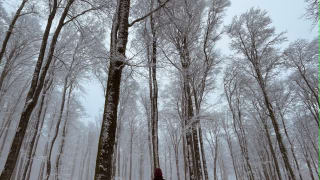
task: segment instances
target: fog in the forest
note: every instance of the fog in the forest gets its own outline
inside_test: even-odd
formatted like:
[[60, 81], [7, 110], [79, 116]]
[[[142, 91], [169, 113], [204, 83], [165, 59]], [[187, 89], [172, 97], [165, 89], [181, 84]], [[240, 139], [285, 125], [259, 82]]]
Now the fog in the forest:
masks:
[[318, 52], [319, 0], [313, 0], [101, 0], [0, 0], [0, 180], [205, 180], [319, 180], [319, 150], [318, 139], [319, 119]]

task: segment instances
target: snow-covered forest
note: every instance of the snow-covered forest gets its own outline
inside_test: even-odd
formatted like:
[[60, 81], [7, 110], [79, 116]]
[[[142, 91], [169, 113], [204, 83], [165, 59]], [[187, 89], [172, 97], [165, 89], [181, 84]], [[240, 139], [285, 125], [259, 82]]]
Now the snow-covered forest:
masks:
[[162, 170], [163, 178], [167, 180], [319, 180], [319, 147], [318, 143], [319, 117], [318, 56], [319, 50], [317, 32], [319, 24], [318, 14], [319, 0], [144, 0], [0, 0], [0, 180], [148, 180], [157, 179], [158, 167]]

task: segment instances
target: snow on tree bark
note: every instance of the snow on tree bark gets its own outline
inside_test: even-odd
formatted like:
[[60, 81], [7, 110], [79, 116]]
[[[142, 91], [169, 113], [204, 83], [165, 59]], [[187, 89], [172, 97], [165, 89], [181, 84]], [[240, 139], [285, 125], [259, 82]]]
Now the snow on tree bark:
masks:
[[102, 123], [99, 141], [95, 173], [95, 180], [111, 179], [112, 175], [112, 163], [114, 146], [116, 129], [117, 125], [117, 109], [119, 101], [121, 75], [125, 60], [125, 52], [128, 39], [128, 22], [130, 6], [130, 0], [117, 0], [117, 10], [114, 15], [113, 24], [112, 26], [111, 37], [110, 51], [111, 55], [110, 64], [107, 84], [105, 104]]

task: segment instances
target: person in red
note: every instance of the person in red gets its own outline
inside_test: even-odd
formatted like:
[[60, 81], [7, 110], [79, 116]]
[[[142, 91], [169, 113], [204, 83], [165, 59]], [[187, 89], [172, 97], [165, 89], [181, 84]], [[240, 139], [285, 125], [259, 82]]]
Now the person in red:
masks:
[[154, 180], [164, 180], [162, 174], [162, 172], [160, 168], [156, 168], [154, 174]]

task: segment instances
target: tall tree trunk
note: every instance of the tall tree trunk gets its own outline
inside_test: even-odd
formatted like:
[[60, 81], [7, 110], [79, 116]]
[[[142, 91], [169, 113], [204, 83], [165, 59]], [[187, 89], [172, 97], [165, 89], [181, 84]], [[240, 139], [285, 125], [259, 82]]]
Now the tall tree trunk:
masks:
[[294, 149], [294, 146], [288, 133], [287, 130], [285, 122], [284, 116], [280, 108], [278, 106], [278, 109], [281, 119], [284, 131], [288, 141], [290, 145], [290, 149], [295, 163], [297, 168], [297, 170], [299, 174], [300, 180], [302, 180], [303, 179], [300, 171], [300, 167], [298, 162], [297, 159]]
[[144, 150], [144, 146], [142, 145], [140, 145], [139, 161], [139, 178], [137, 179], [144, 179], [144, 166], [143, 168], [144, 162], [144, 152], [143, 152]]
[[200, 168], [202, 164], [202, 168], [204, 177], [205, 180], [208, 180], [208, 173], [207, 169], [206, 158], [203, 145], [203, 141], [201, 124], [200, 119], [200, 113], [201, 105], [203, 97], [203, 92], [204, 94], [206, 84], [206, 80], [209, 69], [210, 69], [208, 64], [205, 65], [207, 65], [205, 69], [204, 75], [201, 80], [201, 86], [199, 95], [197, 94], [198, 90], [197, 92], [195, 85], [195, 82], [192, 83], [192, 86], [194, 101], [196, 113], [196, 118], [197, 122], [196, 122], [198, 134], [199, 134], [200, 151], [201, 157], [200, 157], [202, 161], [198, 164]]
[[[0, 134], [0, 139], [3, 135], [3, 133], [5, 133], [3, 138], [3, 142], [0, 147], [0, 152], [1, 158], [3, 155], [3, 150], [7, 141], [6, 141], [9, 131], [10, 128], [12, 124], [12, 119], [14, 115], [17, 110], [19, 103], [22, 98], [24, 94], [25, 90], [29, 84], [27, 81], [23, 87], [20, 92], [17, 100], [14, 105], [10, 110], [10, 112], [8, 116], [5, 121], [4, 127]], [[16, 129], [14, 126], [14, 130]]]
[[180, 173], [179, 168], [180, 170], [179, 165], [179, 156], [178, 152], [179, 148], [178, 147], [174, 147], [175, 160], [176, 170], [177, 176], [177, 180], [180, 180]]
[[14, 49], [10, 52], [9, 56], [6, 61], [0, 76], [0, 104], [2, 100], [2, 98], [5, 94], [2, 89], [3, 89], [3, 83], [4, 83], [6, 78], [10, 71], [10, 67], [12, 63], [13, 62], [11, 62], [14, 57], [13, 57], [16, 51], [16, 47], [14, 47]]
[[235, 156], [233, 152], [233, 148], [230, 135], [228, 134], [226, 129], [225, 128], [226, 138], [227, 142], [230, 153], [231, 158], [232, 160], [232, 164], [234, 169], [236, 180], [239, 180], [238, 166], [237, 165]]
[[182, 143], [183, 159], [184, 161], [183, 162], [184, 168], [183, 166], [184, 172], [184, 179], [188, 179], [187, 178], [189, 174], [188, 169], [188, 161], [187, 152], [186, 147], [187, 149], [186, 139], [186, 135], [185, 131], [186, 127], [185, 125], [185, 121], [186, 120], [182, 119], [183, 123], [182, 121], [182, 130], [183, 128], [182, 134], [183, 132], [182, 137], [183, 135], [182, 139]]
[[87, 147], [89, 148], [89, 154], [87, 162], [87, 167], [86, 174], [87, 172], [85, 180], [91, 179], [92, 178], [91, 175], [91, 170], [90, 170], [92, 166], [91, 163], [92, 165], [91, 161], [92, 163], [92, 154], [91, 156], [92, 152], [92, 149], [91, 151], [92, 147], [92, 146]]
[[[67, 105], [65, 121], [63, 125], [63, 129], [61, 138], [61, 142], [59, 146], [58, 155], [56, 162], [56, 169], [58, 175], [59, 173], [59, 168], [60, 164], [62, 164], [61, 156], [64, 154], [65, 140], [65, 139], [67, 135], [68, 122], [69, 118], [70, 108], [70, 101], [73, 88], [72, 85], [70, 85], [68, 95], [67, 101]], [[56, 178], [59, 179], [59, 178], [60, 177]]]
[[[151, 51], [152, 49], [151, 56], [151, 62], [149, 62], [149, 88], [150, 92], [151, 112], [151, 117], [152, 137], [153, 157], [153, 167], [156, 168], [160, 168], [159, 158], [158, 145], [158, 99], [158, 88], [156, 75], [156, 71], [157, 65], [156, 67], [157, 59], [157, 34], [155, 26], [155, 20], [152, 14], [150, 16], [150, 22], [152, 38], [152, 46]], [[154, 5], [154, 0], [151, 0], [151, 6], [150, 10], [152, 10]]]
[[114, 147], [115, 149], [115, 155], [113, 157], [113, 166], [112, 179], [115, 179], [115, 177], [118, 169], [118, 176], [120, 177], [120, 145], [120, 141], [121, 127], [121, 122], [123, 114], [123, 111], [120, 104], [119, 116], [117, 125], [115, 141]]
[[43, 176], [45, 167], [45, 162], [42, 161], [40, 165], [39, 176], [38, 175], [38, 180], [43, 180]]
[[196, 164], [195, 153], [196, 153], [194, 149], [195, 146], [193, 137], [194, 138], [193, 134], [194, 128], [193, 129], [194, 123], [192, 122], [193, 114], [193, 108], [190, 89], [189, 80], [189, 69], [188, 71], [189, 66], [188, 63], [182, 62], [184, 66], [183, 65], [184, 70], [183, 75], [183, 94], [185, 110], [184, 114], [184, 119], [186, 127], [186, 152], [187, 168], [189, 173], [190, 179], [190, 180], [194, 180], [198, 177]]
[[313, 173], [311, 165], [309, 158], [308, 151], [308, 149], [307, 151], [308, 147], [306, 147], [305, 143], [302, 141], [305, 141], [301, 138], [302, 140], [299, 140], [300, 138], [298, 138], [298, 144], [299, 142], [302, 152], [302, 153], [304, 156], [305, 161], [307, 165], [309, 172], [309, 174], [312, 180], [314, 180], [315, 179], [313, 175]]
[[[57, 27], [52, 39], [49, 52], [45, 66], [41, 69], [43, 60], [51, 26], [58, 7], [57, 4], [57, 0], [54, 0], [53, 7], [48, 19], [47, 25], [43, 37], [41, 47], [37, 63], [33, 74], [33, 78], [31, 84], [21, 116], [19, 121], [18, 130], [15, 135], [5, 166], [1, 175], [0, 180], [10, 179], [13, 171], [16, 165], [17, 160], [22, 143], [26, 133], [27, 126], [28, 126], [31, 114], [37, 103], [38, 99], [43, 87], [45, 78], [53, 58], [56, 43], [59, 35], [64, 24], [64, 21], [68, 13], [69, 9], [74, 1], [75, 0], [69, 0], [61, 16]], [[41, 72], [40, 78], [39, 78], [40, 70]]]
[[[170, 160], [172, 160], [170, 147], [168, 147], [169, 153], [169, 163], [170, 177], [169, 175], [170, 179], [171, 180], [172, 180], [172, 161]], [[168, 179], [169, 179], [169, 178], [168, 177]]]
[[112, 160], [114, 147], [115, 137], [115, 132], [117, 125], [117, 109], [119, 101], [120, 85], [122, 70], [124, 66], [125, 58], [125, 54], [128, 38], [128, 27], [129, 29], [128, 21], [130, 6], [130, 0], [118, 0], [117, 5], [117, 9], [114, 15], [113, 23], [111, 33], [111, 37], [110, 54], [111, 56], [109, 69], [105, 103], [102, 123], [99, 141], [98, 149], [95, 172], [95, 180], [111, 179], [112, 173]]
[[[133, 155], [132, 156], [133, 147], [133, 138], [132, 129], [131, 131], [130, 142], [129, 149], [130, 153], [129, 155], [130, 159], [129, 164], [129, 180], [132, 180], [132, 166], [133, 162], [131, 161], [133, 161], [133, 157], [132, 157]], [[133, 128], [132, 126], [131, 128]]]
[[123, 179], [126, 179], [128, 173], [127, 172], [128, 164], [125, 163], [128, 162], [128, 158], [127, 154], [124, 158], [124, 162], [123, 160], [124, 164], [123, 162], [124, 169], [123, 167], [124, 171], [123, 169], [123, 175], [121, 175], [125, 178]]
[[[120, 179], [121, 173], [121, 161], [120, 157], [121, 159], [121, 154], [120, 147], [118, 147], [117, 150], [118, 151], [117, 156], [118, 154], [117, 161], [117, 170], [118, 168], [117, 172], [118, 170], [117, 174]], [[118, 146], [120, 146], [119, 143]]]
[[194, 157], [195, 171], [195, 173], [197, 177], [197, 179], [203, 179], [202, 168], [201, 164], [202, 164], [200, 153], [199, 139], [198, 132], [198, 122], [195, 122], [192, 128], [192, 137], [193, 141]]
[[78, 156], [80, 151], [79, 149], [81, 146], [81, 139], [82, 141], [81, 137], [82, 139], [81, 135], [80, 137], [77, 141], [76, 148], [77, 150], [73, 159], [72, 166], [71, 174], [70, 179], [73, 179], [75, 172], [76, 169]]
[[14, 177], [16, 177], [13, 179], [17, 179], [20, 180], [21, 178], [21, 170], [24, 164], [25, 160], [26, 159], [22, 156], [21, 156], [19, 161], [18, 164], [18, 168], [15, 169]]
[[[53, 129], [54, 121], [57, 113], [56, 112], [55, 110], [53, 114], [54, 115], [50, 118], [49, 122], [50, 122], [48, 134], [48, 138], [46, 143], [45, 146], [44, 150], [42, 155], [44, 156], [42, 157], [46, 157], [48, 156], [50, 136], [50, 132], [52, 132], [49, 130]], [[46, 161], [44, 159], [40, 171], [40, 175], [39, 175], [41, 178], [41, 180], [45, 179], [42, 177], [45, 176], [46, 171], [44, 169], [47, 165]]]
[[204, 152], [203, 137], [202, 132], [201, 123], [199, 123], [199, 139], [201, 152], [201, 156], [203, 168], [203, 171], [205, 180], [208, 180], [209, 179], [208, 174], [206, 159], [205, 150]]
[[42, 95], [40, 102], [39, 110], [37, 116], [36, 122], [34, 122], [35, 124], [33, 128], [36, 131], [33, 133], [31, 133], [31, 141], [32, 142], [28, 143], [29, 148], [27, 148], [26, 157], [26, 164], [23, 169], [23, 177], [27, 177], [27, 172], [29, 168], [31, 172], [31, 170], [32, 166], [30, 166], [31, 162], [34, 157], [32, 155], [34, 151], [36, 151], [35, 146], [34, 148], [35, 144], [37, 135], [41, 129], [40, 127], [42, 126], [43, 122], [41, 122], [41, 116], [43, 108], [45, 96], [51, 85], [50, 82], [50, 78], [48, 78], [44, 84], [44, 87]]
[[190, 180], [197, 179], [202, 179], [202, 172], [200, 154], [199, 144], [199, 140], [197, 132], [197, 123], [195, 123], [192, 98], [190, 83], [191, 83], [191, 77], [190, 66], [191, 60], [188, 47], [187, 41], [187, 37], [183, 37], [182, 47], [175, 47], [178, 49], [181, 63], [182, 67], [183, 88], [183, 96], [185, 109], [184, 114], [185, 120], [185, 124], [188, 130], [186, 134], [186, 141], [187, 147], [186, 151], [187, 159], [187, 163], [189, 170], [190, 176]]
[[[227, 100], [228, 102], [229, 108], [232, 114], [233, 124], [233, 129], [236, 135], [240, 148], [240, 150], [241, 154], [245, 161], [244, 168], [248, 179], [253, 180], [254, 180], [254, 176], [250, 161], [250, 160], [248, 152], [248, 145], [246, 133], [243, 126], [244, 126], [243, 123], [241, 107], [240, 101], [241, 101], [238, 94], [230, 94], [225, 88], [225, 92], [227, 96]], [[234, 104], [232, 103], [233, 97], [231, 96], [236, 96], [234, 102], [235, 100]]]
[[214, 156], [214, 174], [213, 172], [214, 176], [214, 180], [217, 180], [218, 179], [217, 172], [217, 165], [218, 151], [219, 147], [218, 149], [219, 142], [218, 141], [218, 136], [216, 136], [215, 139], [215, 148], [213, 156]]
[[22, 1], [12, 20], [6, 33], [6, 35], [2, 43], [1, 49], [0, 52], [0, 64], [1, 66], [2, 59], [5, 53], [7, 45], [9, 41], [11, 35], [13, 31], [15, 25], [18, 19], [21, 15], [21, 12], [23, 9], [28, 0], [22, 0]]
[[[66, 76], [64, 81], [64, 85], [62, 93], [61, 103], [60, 107], [59, 114], [57, 121], [57, 125], [55, 127], [54, 136], [49, 146], [49, 153], [47, 159], [46, 180], [47, 180], [50, 178], [51, 170], [51, 158], [54, 146], [55, 143], [59, 133], [60, 125], [61, 123], [64, 110], [66, 95], [66, 94], [68, 87], [68, 76]], [[59, 177], [58, 171], [59, 170], [55, 169], [56, 170], [55, 175], [56, 173], [56, 177]]]
[[167, 149], [165, 149], [164, 154], [164, 175], [166, 178], [168, 173], [167, 166]]
[[[31, 174], [32, 168], [31, 170], [34, 161], [33, 161], [36, 154], [37, 149], [39, 144], [39, 140], [40, 138], [41, 132], [44, 128], [44, 122], [46, 117], [47, 107], [48, 109], [48, 104], [50, 100], [50, 95], [46, 94], [43, 94], [45, 95], [41, 97], [44, 99], [46, 99], [45, 107], [43, 111], [43, 115], [41, 120], [40, 121], [41, 123], [40, 128], [40, 132], [37, 133], [35, 142], [35, 146], [33, 147], [33, 151], [31, 156], [32, 158], [30, 162], [30, 166], [28, 172], [26, 176], [26, 180], [30, 180]], [[45, 164], [44, 162], [41, 162], [41, 166], [42, 172], [43, 170], [42, 168], [44, 168]], [[50, 88], [50, 87], [52, 83], [53, 79], [51, 78], [48, 88]], [[47, 151], [48, 147], [47, 148], [48, 144], [46, 144], [45, 147], [45, 151]], [[40, 111], [39, 113], [41, 114]], [[42, 102], [42, 99], [41, 100]]]
[[271, 155], [273, 159], [277, 174], [279, 180], [281, 180], [282, 179], [279, 166], [277, 158], [275, 153], [274, 148], [272, 144], [272, 141], [270, 135], [269, 130], [265, 121], [263, 119], [262, 122], [263, 120], [263, 124], [265, 131], [265, 133], [267, 137], [269, 149], [270, 149]]
[[150, 166], [151, 170], [150, 168], [150, 177], [151, 175], [150, 179], [153, 179], [154, 173], [153, 155], [152, 146], [152, 140], [151, 125], [151, 119], [149, 115], [150, 114], [147, 114], [148, 120], [148, 146], [149, 152]]
[[88, 135], [88, 139], [87, 146], [85, 152], [83, 156], [82, 163], [81, 161], [80, 165], [81, 163], [80, 174], [78, 178], [78, 179], [82, 180], [83, 179], [83, 175], [85, 171], [85, 167], [86, 157], [90, 156], [89, 155], [89, 145], [88, 147], [89, 141], [89, 137]]
[[296, 180], [296, 178], [292, 168], [289, 161], [287, 150], [283, 142], [282, 135], [281, 136], [279, 125], [274, 112], [274, 109], [271, 103], [266, 90], [265, 83], [261, 74], [260, 69], [253, 64], [256, 72], [258, 82], [260, 87], [263, 94], [264, 101], [266, 108], [267, 106], [268, 114], [272, 122], [273, 127], [276, 135], [276, 137], [279, 147], [285, 166], [289, 173], [289, 175], [292, 180]]

